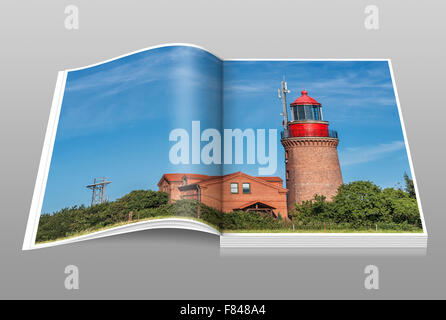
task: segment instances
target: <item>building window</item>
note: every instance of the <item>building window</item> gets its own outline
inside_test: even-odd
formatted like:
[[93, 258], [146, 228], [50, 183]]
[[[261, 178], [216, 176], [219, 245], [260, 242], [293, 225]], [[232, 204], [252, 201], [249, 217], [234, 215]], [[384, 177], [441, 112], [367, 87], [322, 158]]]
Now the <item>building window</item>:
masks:
[[297, 107], [292, 107], [292, 110], [293, 120], [299, 120], [298, 112]]
[[243, 183], [242, 186], [244, 195], [245, 194], [249, 193], [251, 192], [250, 187], [250, 183]]
[[308, 105], [305, 105], [305, 119], [308, 120], [314, 120], [313, 117], [312, 106]]
[[289, 180], [289, 172], [287, 169], [286, 174], [286, 180]]
[[238, 183], [231, 183], [230, 187], [231, 189], [231, 193], [236, 194], [238, 193]]
[[299, 106], [297, 107], [298, 111], [298, 120], [305, 120], [305, 111], [304, 106]]
[[321, 120], [320, 117], [319, 111], [319, 107], [315, 106], [314, 108], [313, 106], [313, 116], [314, 120]]

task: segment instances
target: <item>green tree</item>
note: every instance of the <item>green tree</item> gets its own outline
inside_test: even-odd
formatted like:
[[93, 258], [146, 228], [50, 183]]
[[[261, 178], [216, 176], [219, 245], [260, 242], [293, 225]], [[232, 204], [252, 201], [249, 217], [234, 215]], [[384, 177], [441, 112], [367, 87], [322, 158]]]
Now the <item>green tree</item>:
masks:
[[160, 192], [149, 190], [136, 190], [129, 193], [116, 201], [118, 203], [124, 203], [126, 208], [129, 210], [140, 210], [148, 208], [154, 208], [168, 203], [168, 194], [164, 192]]
[[405, 186], [405, 190], [409, 195], [412, 198], [416, 198], [416, 194], [413, 180], [409, 178], [410, 177], [406, 174], [408, 173], [404, 173]]
[[387, 205], [390, 209], [391, 213], [392, 221], [396, 223], [406, 223], [421, 226], [421, 222], [418, 208], [418, 204], [416, 198], [411, 197], [410, 193], [404, 191], [400, 189], [387, 188], [383, 190], [383, 194], [387, 202]]
[[312, 200], [308, 200], [296, 205], [295, 210], [292, 210], [290, 213], [291, 218], [296, 222], [304, 224], [310, 223], [315, 221], [322, 222], [328, 221], [333, 218], [332, 203], [326, 201], [326, 197], [319, 195], [315, 195]]
[[334, 198], [334, 222], [348, 222], [358, 226], [369, 223], [373, 223], [379, 221], [390, 221], [390, 211], [386, 204], [386, 200], [380, 188], [376, 185], [369, 181], [356, 181], [348, 184], [341, 185], [338, 190], [338, 194]]

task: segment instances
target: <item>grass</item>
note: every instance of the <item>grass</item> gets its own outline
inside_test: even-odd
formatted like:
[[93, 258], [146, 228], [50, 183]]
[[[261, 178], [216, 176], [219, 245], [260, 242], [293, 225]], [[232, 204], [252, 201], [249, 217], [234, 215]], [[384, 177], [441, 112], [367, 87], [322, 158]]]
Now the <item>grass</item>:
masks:
[[376, 231], [375, 229], [338, 229], [334, 230], [326, 229], [328, 230], [318, 229], [293, 230], [291, 229], [260, 229], [258, 230], [222, 230], [226, 233], [374, 233], [378, 234], [387, 233], [423, 233], [423, 229], [409, 231], [392, 229], [386, 230], [380, 230]]

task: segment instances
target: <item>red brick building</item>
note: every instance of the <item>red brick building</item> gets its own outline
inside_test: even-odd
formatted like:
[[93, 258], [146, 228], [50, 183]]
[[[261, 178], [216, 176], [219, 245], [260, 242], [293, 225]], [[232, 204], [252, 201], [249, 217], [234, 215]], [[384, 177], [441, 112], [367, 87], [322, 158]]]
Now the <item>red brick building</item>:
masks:
[[159, 190], [169, 194], [171, 201], [183, 199], [193, 199], [224, 212], [230, 212], [238, 210], [261, 212], [268, 214], [274, 217], [280, 216], [285, 219], [288, 219], [287, 201], [286, 199], [287, 189], [283, 188], [283, 182], [281, 178], [277, 177], [257, 177], [248, 175], [242, 172], [238, 172], [221, 176], [209, 176], [205, 175], [184, 173], [164, 174], [158, 184]]

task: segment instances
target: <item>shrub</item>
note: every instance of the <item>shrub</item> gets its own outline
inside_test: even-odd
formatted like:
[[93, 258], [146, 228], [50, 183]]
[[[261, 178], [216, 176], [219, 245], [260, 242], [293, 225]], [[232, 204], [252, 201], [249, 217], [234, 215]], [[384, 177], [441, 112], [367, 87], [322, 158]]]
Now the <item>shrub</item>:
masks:
[[[133, 211], [133, 220], [139, 215], [141, 219], [165, 216], [198, 217], [199, 210], [201, 219], [221, 229], [232, 230], [242, 230], [291, 229], [291, 225], [280, 213], [276, 219], [268, 215], [251, 212], [240, 211], [225, 213], [193, 200], [180, 200], [173, 203], [168, 203], [168, 193], [148, 190], [135, 190], [113, 202], [108, 202], [90, 207], [78, 206], [62, 209], [52, 214], [43, 214], [40, 218], [36, 242], [52, 240], [85, 231], [92, 231], [129, 220], [129, 211]], [[327, 201], [324, 196], [317, 195], [311, 200], [300, 203], [289, 214], [295, 228], [305, 230], [320, 230], [325, 229], [338, 230], [359, 229], [374, 229], [377, 225], [379, 230], [394, 230], [413, 231], [421, 228], [421, 222], [414, 190], [406, 177], [406, 191], [400, 189], [388, 188], [383, 190], [371, 182], [367, 181], [356, 181], [340, 186], [337, 194], [332, 201]]]
[[305, 201], [297, 205], [295, 209], [290, 212], [291, 220], [298, 226], [316, 226], [320, 227], [322, 223], [336, 229], [339, 226], [357, 229], [364, 228], [373, 228], [377, 225], [385, 229], [407, 230], [421, 227], [421, 222], [417, 202], [410, 192], [406, 192], [400, 189], [387, 188], [383, 190], [371, 182], [367, 181], [356, 181], [339, 187], [338, 192], [331, 202], [327, 202], [325, 197], [316, 195], [313, 200]]
[[41, 215], [36, 239], [37, 242], [52, 240], [88, 230], [95, 230], [128, 220], [129, 212], [133, 210], [134, 214], [138, 213], [149, 216], [166, 215], [171, 212], [166, 208], [168, 200], [167, 193], [148, 190], [136, 190], [113, 202], [107, 202], [90, 207], [80, 206], [75, 206], [71, 208], [64, 208], [52, 214], [45, 214]]
[[231, 230], [253, 230], [270, 229], [274, 229], [289, 228], [289, 225], [282, 219], [276, 219], [266, 214], [261, 214], [253, 212], [239, 211], [229, 213], [225, 213], [222, 215], [223, 219], [222, 224], [222, 229]]

